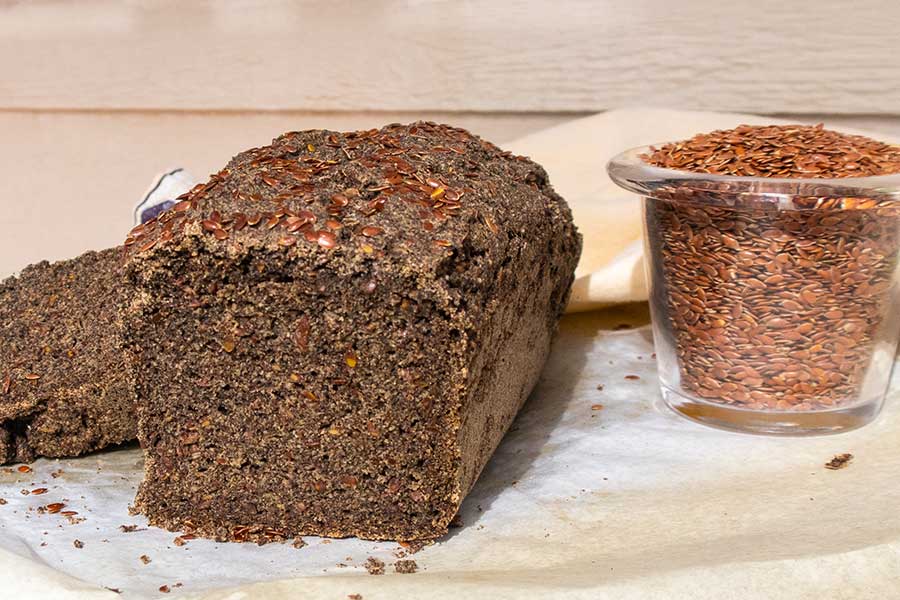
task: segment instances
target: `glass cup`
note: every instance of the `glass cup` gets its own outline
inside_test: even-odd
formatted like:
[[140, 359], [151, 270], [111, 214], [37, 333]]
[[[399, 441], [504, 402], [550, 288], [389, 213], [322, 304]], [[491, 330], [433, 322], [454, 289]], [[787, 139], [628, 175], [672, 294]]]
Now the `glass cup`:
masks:
[[791, 179], [725, 176], [685, 172], [650, 166], [639, 157], [650, 147], [629, 150], [611, 160], [607, 167], [613, 182], [642, 196], [646, 271], [661, 390], [666, 403], [678, 413], [704, 424], [745, 432], [794, 435], [833, 433], [854, 429], [872, 421], [880, 412], [888, 388], [900, 331], [898, 256], [900, 252], [900, 175], [838, 179]]

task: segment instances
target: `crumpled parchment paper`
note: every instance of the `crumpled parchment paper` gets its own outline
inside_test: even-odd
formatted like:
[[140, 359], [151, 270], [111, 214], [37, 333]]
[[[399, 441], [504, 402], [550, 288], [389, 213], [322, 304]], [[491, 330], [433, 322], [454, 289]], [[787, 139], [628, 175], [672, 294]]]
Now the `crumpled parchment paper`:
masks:
[[[421, 570], [413, 575], [393, 574], [398, 544], [306, 538], [307, 546], [223, 544], [197, 539], [176, 547], [175, 534], [152, 528], [125, 534], [120, 525], [146, 526], [143, 518], [129, 516], [127, 509], [141, 475], [140, 451], [132, 448], [71, 460], [38, 460], [32, 473], [0, 473], [0, 557], [0, 596], [7, 598], [114, 598], [116, 587], [124, 598], [161, 597], [160, 586], [170, 586], [168, 597], [223, 599], [304, 597], [343, 599], [358, 593], [366, 600], [409, 598], [817, 598], [890, 598], [900, 593], [900, 405], [896, 385], [885, 412], [873, 425], [844, 435], [806, 439], [754, 437], [719, 431], [694, 424], [660, 406], [649, 327], [616, 331], [616, 323], [644, 321], [642, 306], [565, 316], [550, 362], [538, 387], [461, 510], [462, 528], [412, 556]], [[65, 516], [37, 512], [38, 507], [60, 501], [85, 521], [72, 525]], [[388, 563], [387, 575], [370, 576], [361, 565], [370, 555]], [[855, 456], [846, 468], [832, 472], [823, 464], [844, 451]], [[48, 489], [43, 495], [23, 495], [19, 490]]]

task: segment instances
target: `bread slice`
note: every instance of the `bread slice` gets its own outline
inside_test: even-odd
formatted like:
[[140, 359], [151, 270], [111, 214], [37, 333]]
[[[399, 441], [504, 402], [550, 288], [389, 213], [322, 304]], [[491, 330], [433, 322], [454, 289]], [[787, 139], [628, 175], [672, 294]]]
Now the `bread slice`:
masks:
[[122, 248], [96, 252], [89, 252], [77, 258], [52, 264], [45, 262], [28, 267], [19, 275], [0, 283], [0, 462], [29, 462], [38, 457], [72, 457], [133, 439], [136, 433], [133, 388], [122, 350], [118, 316], [120, 299], [123, 295], [121, 276]]

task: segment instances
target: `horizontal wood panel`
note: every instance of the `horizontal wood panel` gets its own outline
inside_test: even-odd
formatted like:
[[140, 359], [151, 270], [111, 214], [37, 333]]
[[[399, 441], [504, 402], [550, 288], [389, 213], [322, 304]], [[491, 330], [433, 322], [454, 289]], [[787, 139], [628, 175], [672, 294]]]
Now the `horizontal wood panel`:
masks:
[[0, 108], [86, 109], [347, 110], [593, 111], [634, 104], [682, 108], [793, 113], [900, 114], [900, 2], [877, 0], [759, 0], [751, 2], [644, 0], [558, 0], [550, 3], [525, 0], [346, 0], [182, 2], [120, 2], [113, 0], [0, 2]]

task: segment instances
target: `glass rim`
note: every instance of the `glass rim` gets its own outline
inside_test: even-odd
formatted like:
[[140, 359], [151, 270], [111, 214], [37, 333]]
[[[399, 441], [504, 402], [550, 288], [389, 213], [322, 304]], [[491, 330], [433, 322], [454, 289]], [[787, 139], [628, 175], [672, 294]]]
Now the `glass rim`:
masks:
[[759, 207], [763, 205], [795, 210], [857, 209], [855, 200], [875, 200], [877, 208], [900, 207], [900, 173], [879, 176], [836, 178], [785, 178], [723, 175], [691, 172], [649, 165], [639, 156], [650, 151], [656, 145], [631, 148], [613, 157], [606, 165], [607, 172], [613, 182], [623, 188], [643, 196], [712, 205]]

